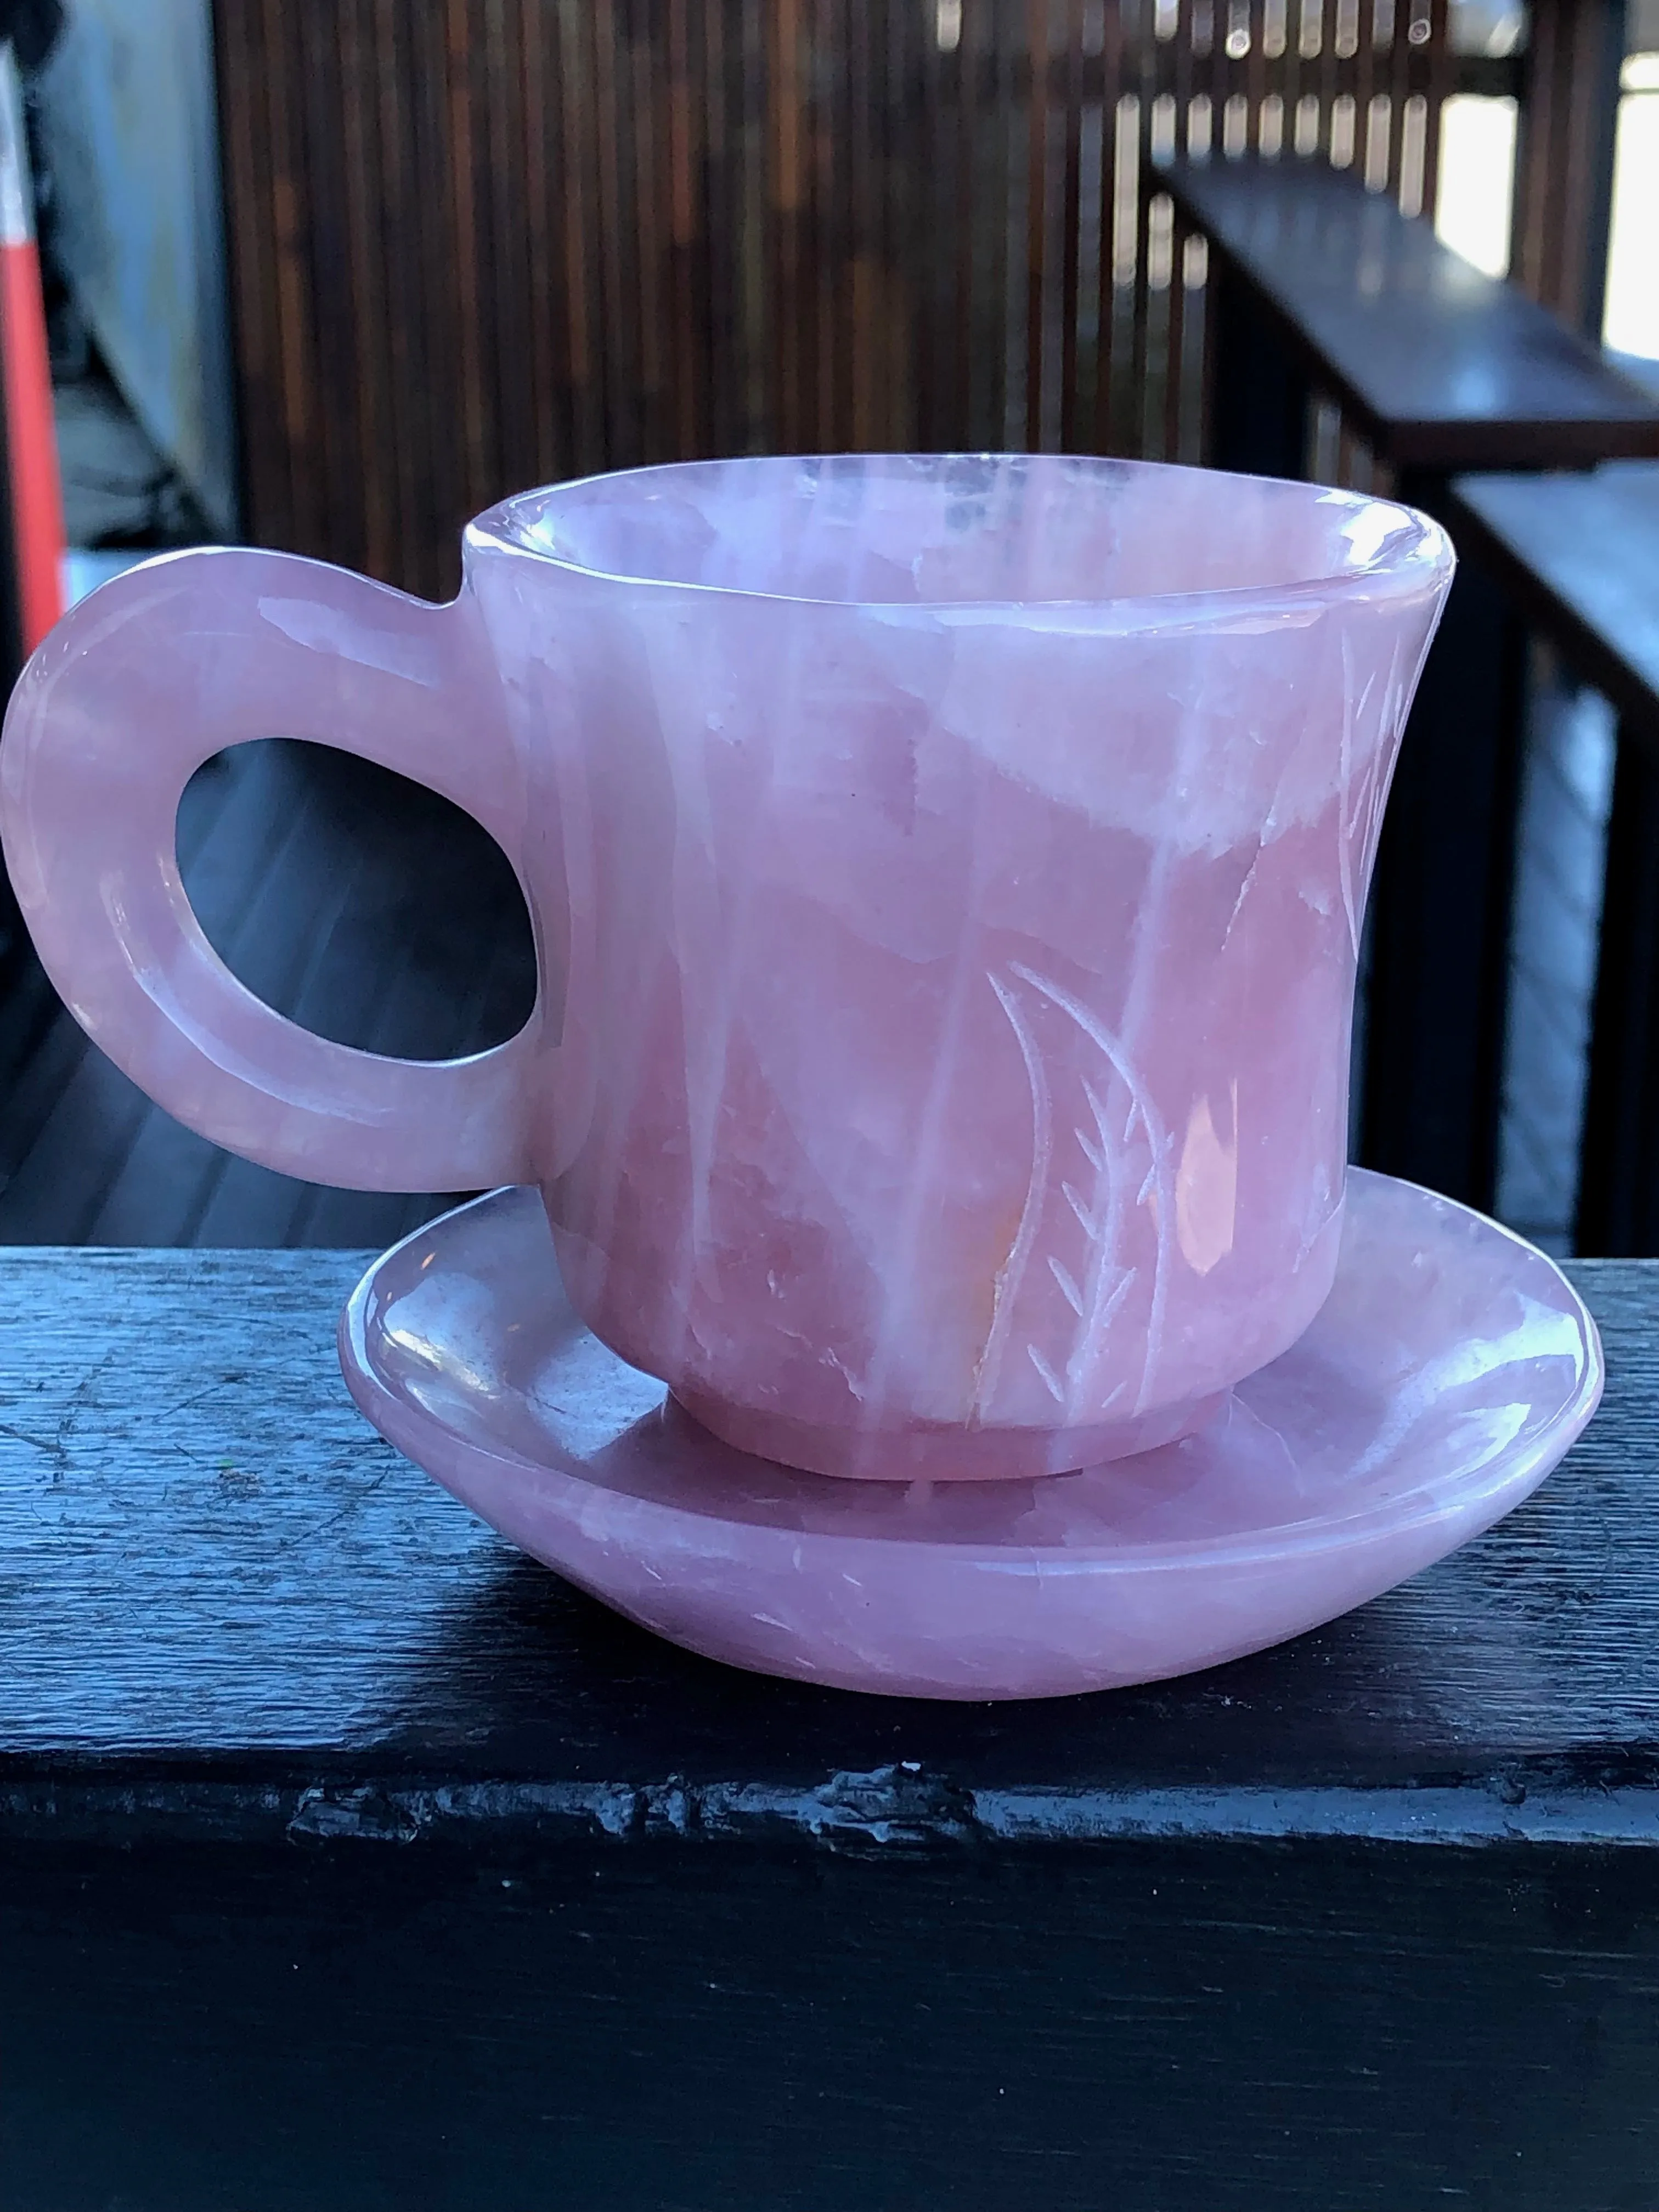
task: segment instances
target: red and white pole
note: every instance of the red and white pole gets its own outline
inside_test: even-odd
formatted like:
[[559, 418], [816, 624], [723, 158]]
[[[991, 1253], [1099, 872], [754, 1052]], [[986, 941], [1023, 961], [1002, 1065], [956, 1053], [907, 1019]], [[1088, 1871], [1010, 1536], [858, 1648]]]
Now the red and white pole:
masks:
[[62, 614], [64, 533], [45, 312], [20, 81], [10, 42], [0, 42], [0, 380], [3, 383], [22, 648], [27, 656]]

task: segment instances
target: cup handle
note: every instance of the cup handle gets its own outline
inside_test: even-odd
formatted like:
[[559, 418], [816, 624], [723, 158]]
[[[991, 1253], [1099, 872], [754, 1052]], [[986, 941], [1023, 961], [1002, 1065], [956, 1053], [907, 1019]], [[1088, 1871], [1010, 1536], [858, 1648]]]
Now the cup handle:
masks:
[[310, 559], [247, 549], [202, 549], [163, 557], [112, 580], [70, 612], [36, 652], [13, 694], [0, 746], [0, 832], [13, 884], [47, 974], [82, 1025], [118, 1066], [167, 1110], [199, 1133], [266, 1166], [307, 1179], [369, 1190], [459, 1191], [531, 1179], [528, 1075], [540, 1013], [508, 1042], [466, 1059], [430, 1063], [395, 1060], [329, 1042], [282, 1017], [240, 983], [210, 947], [187, 900], [178, 867], [175, 827], [179, 797], [194, 769], [225, 746], [276, 734], [336, 745], [423, 782], [479, 819], [522, 877], [524, 779], [499, 706], [500, 690], [471, 592], [438, 607]]

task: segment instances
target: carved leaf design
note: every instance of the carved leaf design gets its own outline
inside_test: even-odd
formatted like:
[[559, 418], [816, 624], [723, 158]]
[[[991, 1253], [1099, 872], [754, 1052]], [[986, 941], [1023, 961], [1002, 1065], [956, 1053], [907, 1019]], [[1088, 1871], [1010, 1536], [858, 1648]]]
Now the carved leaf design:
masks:
[[[1169, 1248], [1174, 1218], [1170, 1140], [1145, 1084], [1122, 1042], [1073, 992], [1028, 965], [1018, 962], [988, 977], [1018, 1042], [1031, 1094], [1031, 1167], [1018, 1229], [998, 1279], [990, 1328], [976, 1377], [975, 1410], [988, 1409], [1016, 1343], [1054, 1402], [1060, 1425], [1086, 1425], [1122, 1401], [1130, 1387], [1126, 1377], [1102, 1394], [1098, 1376], [1115, 1322], [1131, 1303], [1146, 1336], [1134, 1409], [1145, 1402], [1156, 1367], [1164, 1321]], [[1152, 1213], [1151, 1255], [1145, 1208]]]

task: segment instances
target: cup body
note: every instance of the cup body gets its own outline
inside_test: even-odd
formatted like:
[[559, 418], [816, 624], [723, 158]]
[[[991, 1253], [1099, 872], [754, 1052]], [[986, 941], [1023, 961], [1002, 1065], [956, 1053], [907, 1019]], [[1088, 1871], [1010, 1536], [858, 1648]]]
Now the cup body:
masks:
[[468, 530], [465, 600], [477, 609], [523, 789], [519, 863], [544, 952], [543, 1043], [523, 1073], [529, 1146], [572, 1299], [593, 1332], [738, 1447], [830, 1474], [893, 1477], [1031, 1475], [1139, 1449], [1188, 1431], [1301, 1334], [1330, 1290], [1341, 1231], [1351, 1023], [1364, 905], [1395, 748], [1452, 568], [1444, 536], [1408, 509], [1309, 486], [1097, 459], [1005, 456], [754, 460], [672, 466], [556, 488], [508, 501]]

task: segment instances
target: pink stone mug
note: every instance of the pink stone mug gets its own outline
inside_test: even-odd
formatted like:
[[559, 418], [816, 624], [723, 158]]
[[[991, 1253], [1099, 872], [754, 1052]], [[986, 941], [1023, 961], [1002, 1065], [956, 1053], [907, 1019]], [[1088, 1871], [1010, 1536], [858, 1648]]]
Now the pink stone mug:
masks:
[[[0, 772], [5, 859], [48, 974], [93, 1037], [154, 1099], [209, 1138], [291, 1175], [370, 1189], [540, 1184], [569, 1296], [594, 1333], [738, 1448], [828, 1474], [896, 1478], [1030, 1476], [1138, 1450], [1189, 1431], [1305, 1328], [1332, 1285], [1343, 1206], [1350, 1020], [1364, 902], [1401, 728], [1453, 568], [1437, 526], [1384, 501], [1297, 484], [1078, 457], [759, 459], [664, 466], [514, 497], [468, 527], [459, 598], [435, 607], [312, 561], [246, 549], [183, 552], [118, 577], [70, 613], [34, 655], [9, 706]], [[477, 816], [511, 858], [531, 909], [542, 969], [538, 1006], [518, 1036], [472, 1059], [422, 1065], [362, 1054], [298, 1029], [244, 989], [208, 946], [180, 885], [173, 823], [185, 780], [222, 747], [275, 733], [344, 747], [427, 783]]]

